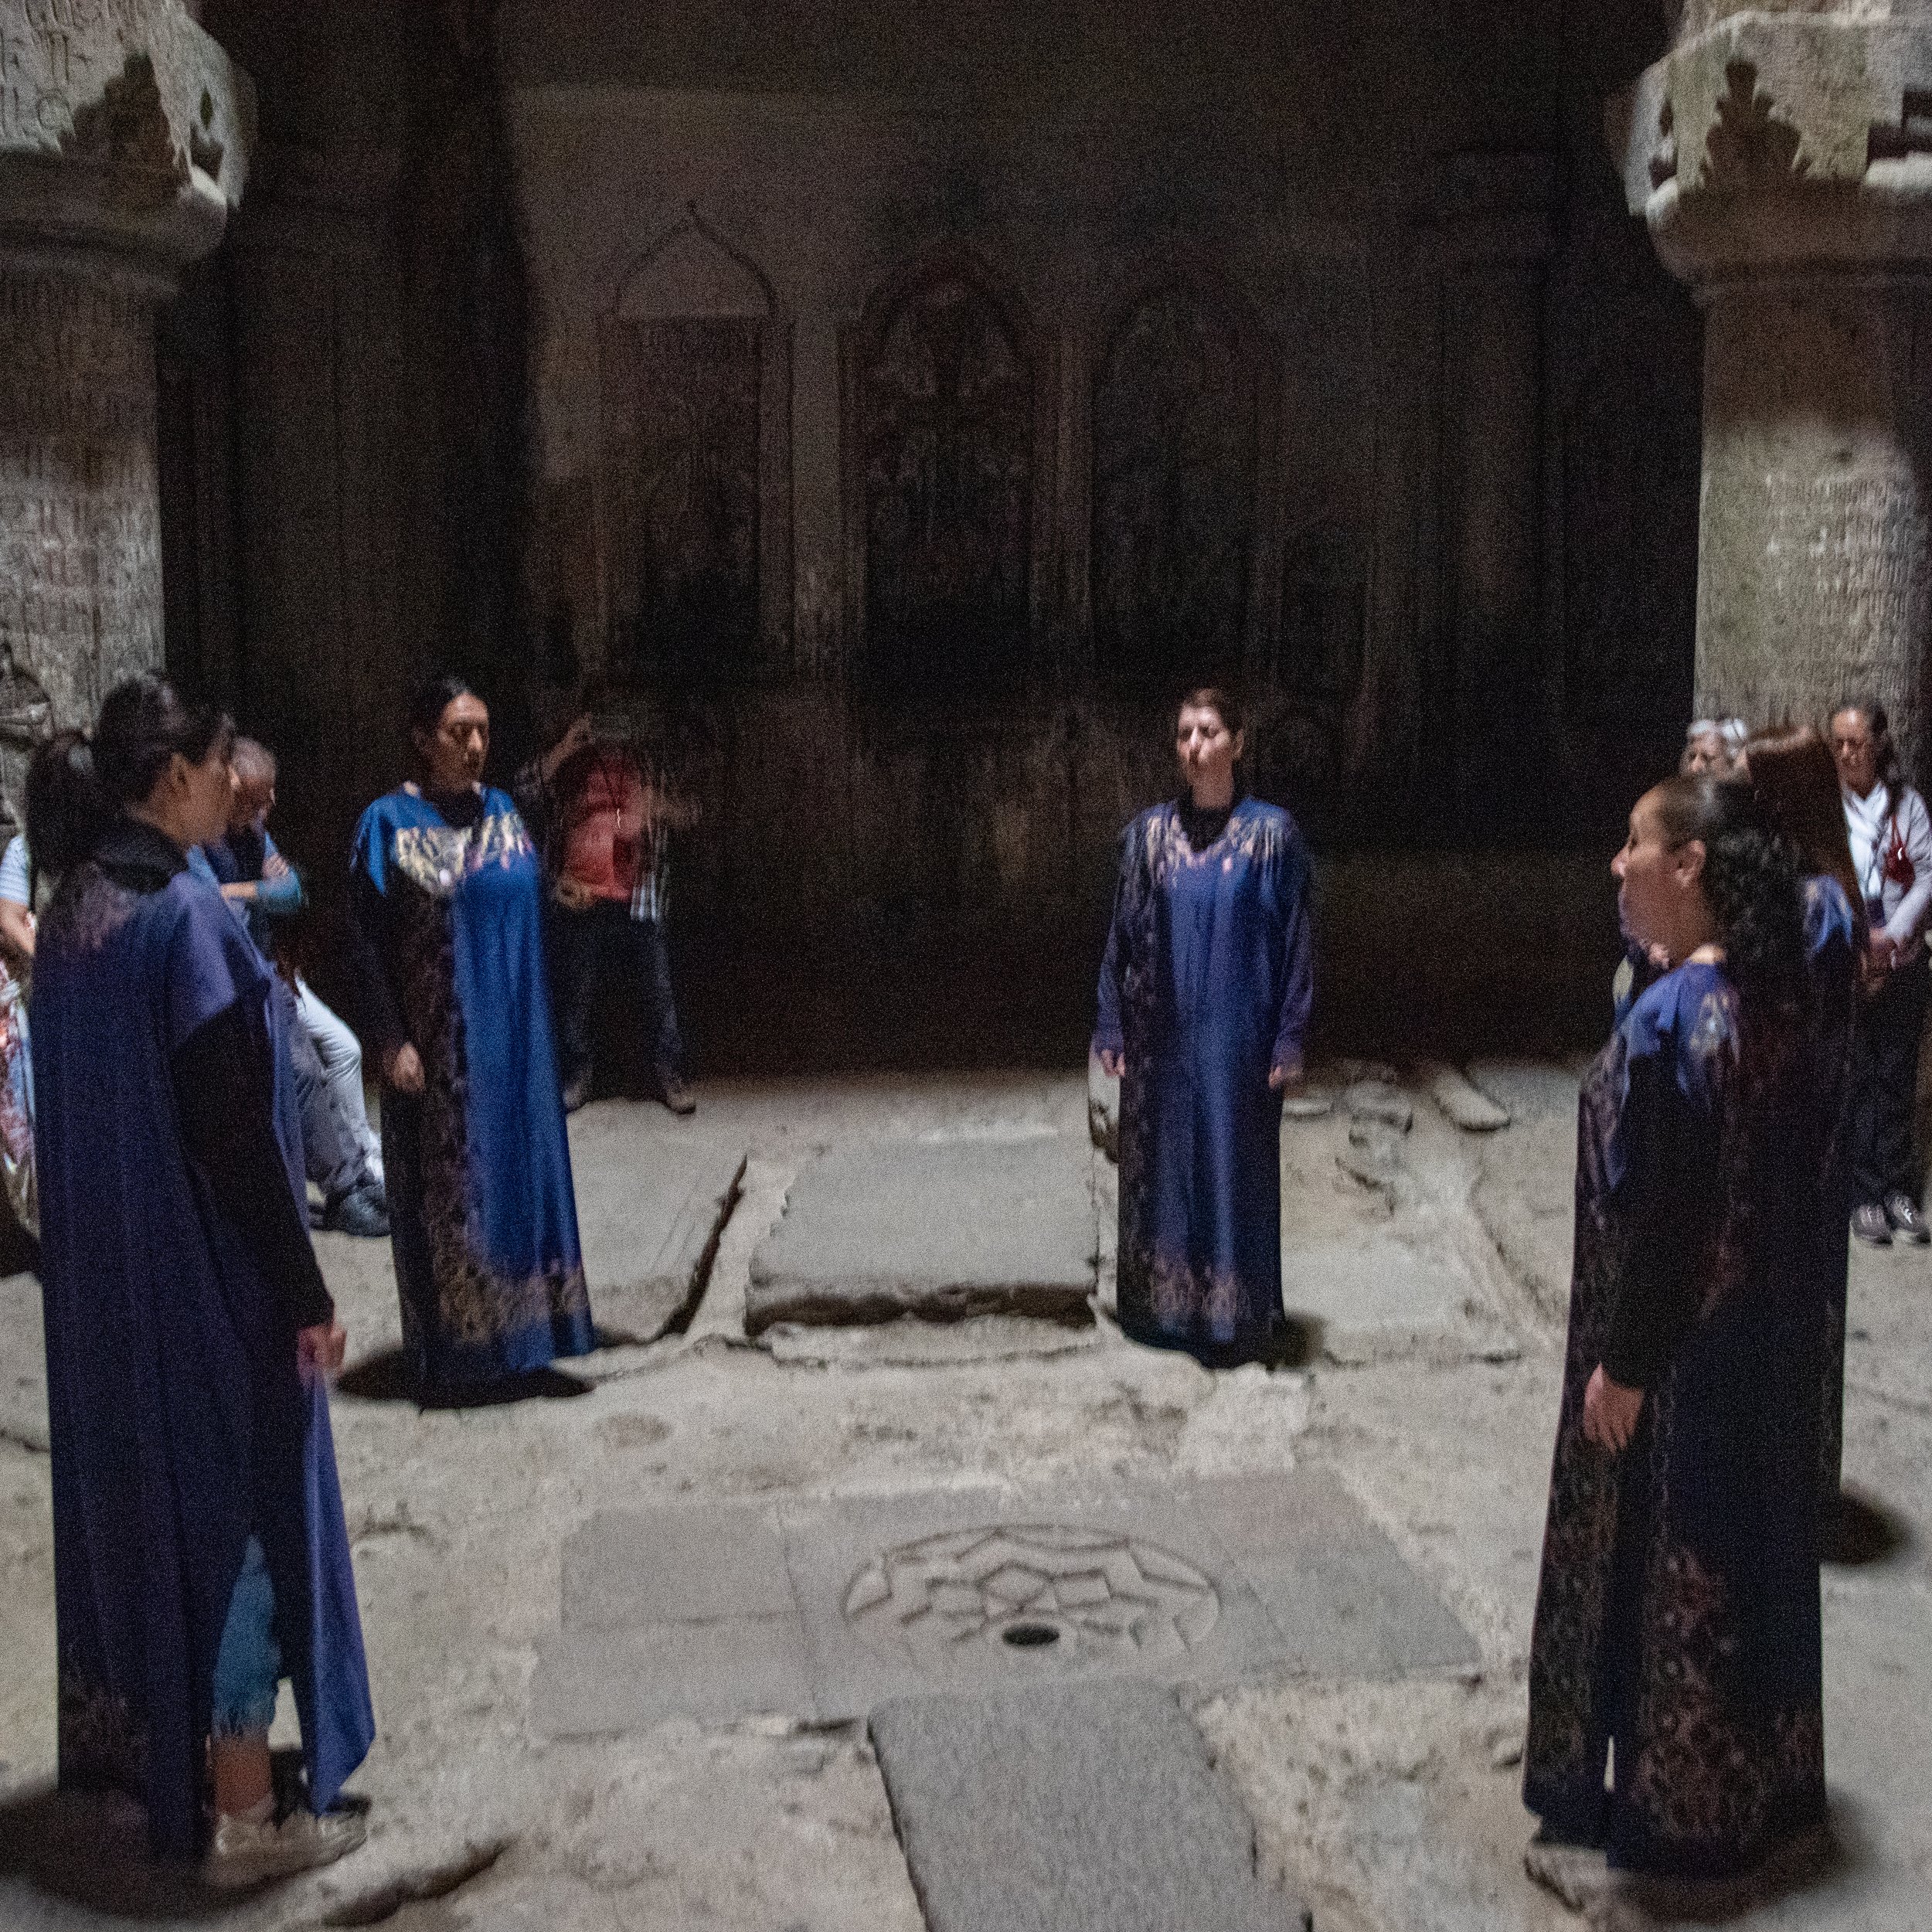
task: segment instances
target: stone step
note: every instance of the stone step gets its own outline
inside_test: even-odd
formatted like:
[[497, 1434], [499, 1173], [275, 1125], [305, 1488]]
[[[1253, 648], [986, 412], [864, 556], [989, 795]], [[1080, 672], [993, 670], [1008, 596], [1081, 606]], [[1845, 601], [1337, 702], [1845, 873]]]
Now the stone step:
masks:
[[1013, 1139], [950, 1139], [842, 1145], [803, 1168], [792, 1187], [784, 1219], [753, 1255], [747, 1311], [747, 1331], [754, 1335], [777, 1323], [835, 1325], [886, 1322], [909, 1314], [936, 1321], [993, 1314], [1032, 1315], [1070, 1323], [1088, 1321], [1096, 1273], [1090, 1148], [1084, 1136], [1049, 1133]]
[[894, 1700], [873, 1713], [870, 1727], [903, 1851], [930, 1932], [1306, 1932], [1312, 1920], [1298, 1902], [1267, 1886], [1257, 1874], [1253, 1823], [1216, 1774], [1203, 1740], [1171, 1691], [1149, 1685], [1120, 1682], [1034, 1689], [978, 1696], [939, 1696]]

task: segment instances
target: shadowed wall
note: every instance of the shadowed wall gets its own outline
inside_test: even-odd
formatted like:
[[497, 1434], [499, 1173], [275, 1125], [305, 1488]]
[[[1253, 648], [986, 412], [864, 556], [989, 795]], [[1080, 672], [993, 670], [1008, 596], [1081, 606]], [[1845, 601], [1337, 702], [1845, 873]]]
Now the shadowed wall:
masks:
[[[1238, 675], [1255, 703], [1253, 784], [1296, 811], [1324, 853], [1330, 1032], [1385, 1041], [1594, 1025], [1609, 913], [1565, 852], [1610, 839], [1636, 788], [1672, 759], [1689, 700], [1695, 614], [1699, 334], [1694, 312], [1656, 264], [1601, 149], [1600, 105], [1662, 43], [1655, 10], [1460, 0], [1437, 8], [1083, 5], [512, 4], [210, 7], [210, 24], [261, 85], [265, 150], [247, 219], [172, 337], [178, 391], [200, 436], [190, 479], [200, 594], [169, 636], [284, 748], [289, 841], [334, 872], [355, 810], [394, 774], [398, 694], [431, 662], [456, 662], [484, 682], [512, 755], [581, 669], [614, 669], [706, 814], [677, 859], [675, 920], [691, 1003], [716, 1063], [1066, 1051], [1083, 1028], [1119, 824], [1170, 786], [1168, 706], [1197, 675]], [[1552, 895], [1583, 895], [1552, 957]], [[1490, 966], [1443, 980], [1434, 965], [1457, 948]]]

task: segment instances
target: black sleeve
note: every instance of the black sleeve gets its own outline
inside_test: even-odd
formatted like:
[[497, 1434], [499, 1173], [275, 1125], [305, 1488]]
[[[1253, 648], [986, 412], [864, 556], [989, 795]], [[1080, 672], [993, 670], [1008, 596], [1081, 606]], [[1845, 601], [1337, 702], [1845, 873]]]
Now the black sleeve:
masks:
[[348, 930], [366, 1040], [373, 1050], [378, 1069], [386, 1069], [389, 1059], [410, 1038], [390, 981], [381, 937], [389, 911], [382, 894], [359, 868], [352, 873], [348, 911]]
[[1676, 1084], [1674, 1066], [1661, 1056], [1634, 1064], [1625, 1107], [1630, 1128], [1630, 1168], [1623, 1183], [1632, 1226], [1603, 1364], [1609, 1379], [1627, 1388], [1649, 1389], [1662, 1379], [1696, 1318], [1699, 1298], [1698, 1272], [1719, 1202], [1719, 1121], [1694, 1107]]
[[196, 1029], [174, 1053], [171, 1070], [185, 1146], [221, 1210], [239, 1233], [265, 1281], [296, 1328], [315, 1326], [332, 1320], [334, 1311], [274, 1131], [273, 1061], [263, 1019], [236, 1002]]

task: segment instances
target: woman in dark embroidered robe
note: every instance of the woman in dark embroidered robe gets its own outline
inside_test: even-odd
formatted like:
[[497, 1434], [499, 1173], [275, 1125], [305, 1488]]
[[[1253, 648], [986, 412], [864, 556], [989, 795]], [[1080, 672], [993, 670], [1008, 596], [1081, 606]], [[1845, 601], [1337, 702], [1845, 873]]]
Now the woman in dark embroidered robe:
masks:
[[553, 1045], [542, 936], [540, 866], [511, 799], [481, 783], [489, 733], [487, 708], [458, 681], [443, 677], [426, 687], [411, 709], [412, 736], [423, 777], [378, 801], [362, 815], [353, 852], [352, 911], [367, 1018], [384, 1078], [383, 1155], [406, 1346], [422, 1396], [440, 1399], [532, 1372], [594, 1346]]
[[1626, 933], [1677, 962], [1638, 998], [1587, 1077], [1580, 1111], [1575, 1265], [1565, 1375], [1532, 1650], [1525, 1799], [1543, 1820], [1539, 1846], [1602, 1846], [1614, 1869], [1697, 1880], [1736, 1876], [1825, 1820], [1816, 1488], [1822, 1313], [1815, 1247], [1824, 1148], [1833, 1124], [1811, 1091], [1804, 930], [1797, 869], [1745, 785], [1678, 777], [1640, 800], [1615, 867]]
[[1812, 1056], [1811, 1091], [1834, 1124], [1823, 1153], [1815, 1256], [1824, 1317], [1818, 1478], [1821, 1539], [1828, 1557], [1835, 1544], [1841, 1512], [1845, 1354], [1850, 1246], [1845, 1232], [1852, 1205], [1851, 1104], [1859, 980], [1869, 934], [1841, 804], [1838, 767], [1830, 747], [1813, 727], [1784, 727], [1753, 736], [1741, 764], [1772, 822], [1793, 850], [1802, 872], [1808, 968], [1808, 1031]]
[[1141, 1342], [1185, 1349], [1212, 1365], [1265, 1359], [1278, 1347], [1281, 1315], [1279, 1150], [1281, 1089], [1300, 1080], [1313, 991], [1307, 855], [1289, 815], [1240, 793], [1235, 769], [1245, 747], [1240, 713], [1226, 693], [1206, 688], [1191, 694], [1179, 713], [1176, 748], [1185, 789], [1179, 800], [1140, 814], [1124, 832], [1112, 925], [1100, 975], [1094, 1048], [1106, 1069], [1121, 1079], [1117, 1311], [1124, 1331]]
[[[372, 1741], [373, 1726], [324, 1383], [343, 1343], [306, 1231], [298, 1122], [269, 1007], [269, 971], [216, 890], [189, 872], [185, 851], [221, 830], [230, 796], [227, 721], [185, 705], [161, 679], [138, 676], [109, 693], [93, 747], [59, 740], [37, 760], [29, 798], [34, 854], [60, 882], [38, 934], [32, 1007], [53, 1505], [62, 1784], [122, 1786], [145, 1804], [151, 1842], [162, 1855], [187, 1856], [202, 1837], [205, 1770], [216, 1814], [206, 1876], [216, 1885], [242, 1886], [328, 1861], [361, 1842], [361, 1818], [328, 1808]], [[267, 1740], [278, 1678], [292, 1681], [306, 1756], [308, 1804], [276, 1818]]]

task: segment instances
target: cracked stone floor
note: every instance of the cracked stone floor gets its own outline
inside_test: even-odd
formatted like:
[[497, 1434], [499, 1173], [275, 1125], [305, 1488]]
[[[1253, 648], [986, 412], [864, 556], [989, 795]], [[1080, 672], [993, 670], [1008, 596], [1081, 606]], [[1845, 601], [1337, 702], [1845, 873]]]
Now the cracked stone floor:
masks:
[[[1305, 1471], [1331, 1482], [1472, 1641], [1476, 1661], [1377, 1676], [1274, 1666], [1182, 1694], [1255, 1829], [1263, 1865], [1304, 1898], [1324, 1932], [1546, 1932], [1581, 1921], [1524, 1876], [1516, 1756], [1567, 1277], [1574, 1068], [1497, 1063], [1471, 1070], [1513, 1121], [1492, 1134], [1458, 1132], [1420, 1080], [1356, 1086], [1328, 1114], [1284, 1126], [1287, 1296], [1311, 1340], [1300, 1369], [1218, 1374], [1127, 1344], [1107, 1322], [1074, 1328], [998, 1310], [962, 1324], [821, 1328], [781, 1323], [747, 1337], [756, 1257], [818, 1160], [887, 1143], [1087, 1143], [1087, 1093], [1077, 1073], [713, 1085], [688, 1125], [648, 1109], [594, 1109], [593, 1161], [639, 1162], [689, 1134], [747, 1157], [701, 1296], [682, 1332], [612, 1348], [580, 1365], [583, 1393], [464, 1412], [419, 1414], [383, 1371], [397, 1328], [386, 1245], [321, 1239], [360, 1375], [336, 1394], [336, 1429], [381, 1728], [355, 1788], [371, 1802], [369, 1843], [335, 1869], [219, 1909], [127, 1862], [125, 1818], [49, 1796], [54, 1739], [50, 1536], [35, 1284], [0, 1286], [0, 1924], [19, 1932], [73, 1932], [122, 1917], [236, 1928], [389, 1924], [401, 1932], [619, 1931], [712, 1926], [768, 1932], [914, 1932], [922, 1921], [864, 1723], [772, 1709], [709, 1722], [677, 1714], [601, 1735], [551, 1736], [534, 1721], [539, 1661], [563, 1625], [566, 1545], [608, 1513], [769, 1503], [777, 1514], [975, 1490], [1049, 1498]], [[1847, 1471], [1895, 1529], [1875, 1561], [1825, 1575], [1828, 1757], [1840, 1853], [1815, 1889], [1756, 1909], [1738, 1924], [1920, 1932], [1932, 1920], [1932, 1609], [1924, 1537], [1932, 1466], [1932, 1257], [1900, 1250], [1854, 1257]], [[1085, 1162], [1101, 1304], [1110, 1294], [1112, 1169]]]

